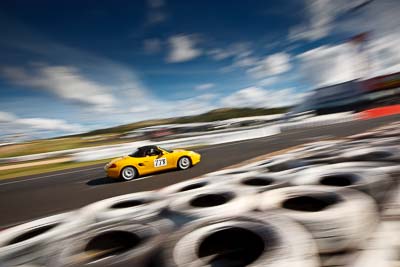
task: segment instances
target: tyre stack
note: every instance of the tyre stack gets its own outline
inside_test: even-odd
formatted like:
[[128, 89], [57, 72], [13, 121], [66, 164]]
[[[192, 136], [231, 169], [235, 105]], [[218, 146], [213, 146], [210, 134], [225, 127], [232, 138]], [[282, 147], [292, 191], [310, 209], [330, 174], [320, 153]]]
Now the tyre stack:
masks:
[[306, 144], [286, 153], [236, 167], [211, 173], [198, 178], [185, 181], [159, 190], [122, 195], [92, 203], [78, 210], [32, 221], [0, 232], [0, 267], [15, 267], [103, 266], [182, 267], [219, 266], [223, 267], [264, 266], [284, 267], [355, 266], [360, 267], [399, 266], [400, 260], [400, 127], [398, 123], [340, 140], [330, 140]]

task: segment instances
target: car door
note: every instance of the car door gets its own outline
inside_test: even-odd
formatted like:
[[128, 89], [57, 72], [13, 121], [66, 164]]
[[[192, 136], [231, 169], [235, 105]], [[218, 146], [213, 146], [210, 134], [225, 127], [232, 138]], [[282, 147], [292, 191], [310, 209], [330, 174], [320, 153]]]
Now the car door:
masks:
[[146, 149], [142, 151], [143, 155], [135, 158], [136, 160], [136, 164], [135, 164], [138, 170], [140, 175], [145, 175], [153, 173], [155, 171], [154, 164], [154, 160], [155, 160], [157, 156], [155, 155], [149, 155], [149, 151], [150, 150]]
[[168, 169], [169, 164], [169, 160], [167, 156], [160, 150], [156, 148], [155, 148], [152, 153], [149, 151], [146, 156], [144, 160], [145, 170], [146, 168], [146, 173], [151, 173], [161, 171], [167, 169]]
[[160, 150], [160, 152], [163, 154], [160, 154], [159, 158], [158, 158], [161, 163], [165, 164], [163, 167], [163, 169], [171, 169], [176, 168], [176, 159], [175, 155], [171, 152], [168, 152], [164, 150]]

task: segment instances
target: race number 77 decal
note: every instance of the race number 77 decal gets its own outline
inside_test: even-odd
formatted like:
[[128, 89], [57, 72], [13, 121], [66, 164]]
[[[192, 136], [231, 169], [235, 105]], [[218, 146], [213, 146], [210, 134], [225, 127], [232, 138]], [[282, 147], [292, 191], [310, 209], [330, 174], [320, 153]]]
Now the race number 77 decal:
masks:
[[167, 164], [167, 159], [165, 158], [161, 158], [159, 159], [155, 159], [154, 162], [154, 167], [159, 167], [168, 165]]

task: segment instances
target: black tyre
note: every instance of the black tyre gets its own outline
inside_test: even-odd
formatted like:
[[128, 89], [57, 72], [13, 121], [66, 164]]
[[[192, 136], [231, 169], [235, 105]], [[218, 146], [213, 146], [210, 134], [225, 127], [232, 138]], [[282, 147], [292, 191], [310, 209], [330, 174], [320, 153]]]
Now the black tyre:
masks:
[[127, 166], [122, 169], [120, 175], [121, 179], [126, 180], [124, 181], [129, 181], [135, 179], [136, 177], [137, 179], [138, 173], [136, 168], [131, 166]]

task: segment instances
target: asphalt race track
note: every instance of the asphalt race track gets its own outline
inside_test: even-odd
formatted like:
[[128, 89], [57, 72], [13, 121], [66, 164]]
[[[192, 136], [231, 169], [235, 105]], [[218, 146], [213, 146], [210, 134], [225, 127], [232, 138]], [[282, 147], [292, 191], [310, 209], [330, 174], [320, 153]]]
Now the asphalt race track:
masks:
[[269, 137], [220, 145], [211, 146], [197, 150], [203, 156], [200, 164], [186, 171], [173, 171], [142, 178], [128, 182], [119, 182], [105, 178], [102, 164], [67, 170], [0, 181], [0, 229], [15, 224], [29, 220], [77, 208], [98, 200], [122, 194], [156, 189], [202, 175], [243, 161], [261, 155], [298, 145], [327, 138], [342, 137], [362, 132], [400, 119], [400, 115], [376, 119], [343, 123], [335, 125], [308, 129], [296, 130]]

